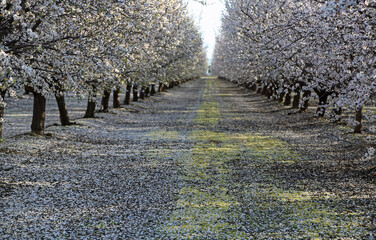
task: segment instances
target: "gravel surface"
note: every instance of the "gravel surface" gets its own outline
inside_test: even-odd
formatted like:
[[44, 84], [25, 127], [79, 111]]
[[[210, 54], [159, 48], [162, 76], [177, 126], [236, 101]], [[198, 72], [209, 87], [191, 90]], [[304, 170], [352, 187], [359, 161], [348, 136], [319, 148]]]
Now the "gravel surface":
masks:
[[7, 122], [5, 126], [5, 142], [0, 145], [0, 233], [0, 239], [374, 239], [376, 227], [375, 196], [375, 178], [369, 170], [374, 162], [362, 160], [367, 144], [364, 135], [353, 135], [347, 126], [331, 124], [325, 120], [313, 118], [312, 110], [307, 113], [297, 114], [292, 109], [213, 77], [188, 82], [183, 85], [121, 109], [112, 109], [110, 113], [97, 113], [96, 119], [80, 119], [84, 112], [85, 102], [72, 102], [70, 108], [77, 125], [65, 127], [52, 125], [59, 119], [52, 99], [49, 103], [47, 136], [39, 137], [28, 134], [32, 100], [27, 96], [17, 102], [9, 102]]

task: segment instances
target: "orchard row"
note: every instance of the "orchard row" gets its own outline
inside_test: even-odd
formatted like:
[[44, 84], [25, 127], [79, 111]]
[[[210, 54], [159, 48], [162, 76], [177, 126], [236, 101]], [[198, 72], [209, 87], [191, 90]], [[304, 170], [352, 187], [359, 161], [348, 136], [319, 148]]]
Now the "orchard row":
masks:
[[[227, 0], [227, 10], [223, 16], [221, 33], [217, 40], [212, 67], [213, 73], [259, 91], [274, 99], [291, 99], [291, 95], [295, 96], [294, 106], [298, 108], [303, 112], [307, 110], [309, 99], [313, 96], [318, 97], [319, 105], [316, 114], [323, 117], [329, 107], [333, 109], [330, 115], [331, 121], [339, 121], [344, 109], [356, 112], [356, 116], [352, 123], [355, 127], [355, 132], [361, 132], [362, 110], [366, 104], [372, 104], [376, 96], [376, 2], [372, 0], [361, 1], [349, 0], [338, 0], [323, 1], [309, 0], [305, 1], [289, 0], [269, 0], [259, 1]], [[368, 118], [372, 120], [375, 116], [369, 111]]]
[[[206, 70], [206, 58], [200, 33], [189, 16], [183, 0], [139, 0], [135, 1], [113, 0], [59, 0], [55, 1], [45, 0], [3, 0], [0, 4], [0, 132], [1, 133], [5, 106], [4, 97], [8, 94], [14, 97], [24, 89], [34, 94], [34, 109], [31, 130], [38, 134], [44, 134], [45, 105], [47, 96], [54, 95], [58, 103], [62, 125], [70, 124], [68, 113], [66, 109], [64, 96], [67, 92], [76, 94], [80, 98], [88, 96], [88, 106], [85, 117], [93, 117], [96, 100], [99, 95], [103, 95], [102, 106], [105, 111], [112, 90], [117, 100], [121, 91], [129, 91], [133, 88], [135, 92], [148, 95], [148, 91], [152, 91], [155, 86], [172, 86], [180, 82], [202, 75]], [[115, 106], [121, 104], [115, 101]]]

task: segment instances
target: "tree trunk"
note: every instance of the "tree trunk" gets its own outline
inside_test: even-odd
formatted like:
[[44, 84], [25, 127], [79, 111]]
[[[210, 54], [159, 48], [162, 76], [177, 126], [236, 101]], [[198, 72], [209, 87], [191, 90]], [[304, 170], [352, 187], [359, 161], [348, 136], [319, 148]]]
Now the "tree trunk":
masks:
[[257, 85], [254, 83], [253, 83], [250, 89], [252, 89], [250, 90], [255, 92], [257, 89]]
[[142, 86], [140, 92], [140, 99], [143, 99], [141, 100], [145, 99], [145, 91], [146, 87], [144, 86]]
[[109, 90], [104, 90], [104, 91], [101, 102], [101, 110], [99, 111], [104, 112], [109, 112], [109, 103], [111, 91]]
[[283, 90], [279, 95], [279, 97], [278, 102], [282, 103], [286, 94]]
[[61, 125], [64, 126], [72, 125], [72, 122], [70, 122], [69, 115], [66, 107], [65, 98], [64, 94], [63, 93], [61, 94], [55, 94], [55, 98], [58, 106], [60, 118]]
[[330, 95], [326, 92], [319, 92], [318, 97], [319, 95], [319, 105], [316, 111], [316, 115], [319, 117], [324, 117], [326, 109], [326, 106], [324, 105], [327, 105], [327, 100], [329, 96]]
[[266, 95], [267, 91], [267, 87], [268, 86], [264, 85], [261, 91], [262, 96], [263, 95]]
[[152, 96], [156, 94], [155, 86], [154, 82], [152, 85], [151, 83], [151, 88], [150, 95]]
[[44, 133], [45, 124], [46, 108], [46, 99], [42, 94], [35, 91], [33, 91], [34, 101], [33, 110], [33, 114], [31, 127], [31, 131], [36, 134], [41, 135], [45, 134]]
[[2, 101], [0, 101], [0, 139], [2, 139], [3, 125], [3, 120], [5, 108], [5, 104], [4, 100], [6, 92], [6, 90], [0, 92], [0, 95], [2, 99]]
[[356, 114], [355, 119], [358, 123], [357, 124], [354, 128], [354, 133], [361, 133], [362, 127], [362, 117], [363, 119], [362, 110], [363, 108], [362, 107], [358, 110], [357, 110]]
[[262, 92], [262, 87], [258, 86], [255, 88], [257, 88], [256, 93], [259, 94]]
[[121, 89], [117, 88], [113, 91], [113, 108], [120, 108], [120, 90]]
[[295, 92], [294, 98], [293, 99], [292, 108], [296, 109], [300, 108], [299, 107], [301, 96], [300, 91], [297, 89], [293, 92]]
[[273, 95], [273, 91], [272, 87], [268, 88], [267, 88], [266, 92], [265, 96], [266, 94], [266, 97], [270, 99]]
[[164, 84], [161, 82], [159, 82], [158, 92], [162, 92], [163, 90]]
[[96, 97], [96, 93], [94, 92], [93, 92], [89, 93], [87, 108], [84, 118], [94, 118], [95, 116], [95, 111], [96, 103], [95, 99]]
[[126, 92], [124, 102], [125, 105], [129, 105], [130, 103], [130, 99], [132, 87], [133, 86], [129, 83], [128, 83], [126, 88]]
[[138, 86], [136, 83], [133, 87], [133, 101], [137, 102], [139, 97], [138, 96]]
[[150, 93], [150, 85], [146, 87], [145, 90], [145, 97], [149, 97]]
[[302, 106], [301, 106], [299, 111], [300, 113], [305, 112], [308, 110], [309, 103], [309, 99], [311, 95], [311, 91], [306, 90], [306, 91], [303, 92], [303, 102]]
[[290, 106], [292, 102], [291, 90], [288, 90], [288, 92], [285, 96], [285, 99], [283, 104], [286, 106]]

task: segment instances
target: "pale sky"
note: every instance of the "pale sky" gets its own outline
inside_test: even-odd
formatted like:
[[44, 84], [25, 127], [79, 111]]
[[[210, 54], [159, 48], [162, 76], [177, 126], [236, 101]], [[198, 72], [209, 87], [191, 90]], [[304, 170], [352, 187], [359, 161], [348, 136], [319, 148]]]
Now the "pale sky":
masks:
[[199, 3], [197, 3], [201, 0], [188, 0], [188, 9], [193, 16], [196, 21], [196, 23], [200, 28], [204, 41], [204, 45], [207, 49], [207, 56], [210, 62], [214, 48], [216, 35], [218, 35], [221, 22], [221, 18], [222, 10], [224, 9], [224, 5], [222, 0], [203, 0], [208, 3], [205, 6]]

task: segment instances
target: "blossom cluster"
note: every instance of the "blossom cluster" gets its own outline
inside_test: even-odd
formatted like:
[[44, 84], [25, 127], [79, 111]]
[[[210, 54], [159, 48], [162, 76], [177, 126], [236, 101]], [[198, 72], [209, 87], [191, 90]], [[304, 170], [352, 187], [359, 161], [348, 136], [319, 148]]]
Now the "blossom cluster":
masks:
[[119, 88], [128, 83], [148, 84], [159, 81], [169, 82], [179, 79], [193, 78], [206, 70], [206, 58], [202, 45], [202, 40], [198, 30], [188, 15], [186, 7], [182, 0], [139, 0], [135, 1], [105, 0], [101, 1], [91, 0], [61, 0], [57, 1], [43, 0], [1, 0], [0, 8], [0, 90], [19, 89], [27, 86], [44, 95], [55, 94], [61, 94], [67, 91], [82, 94], [93, 89], [97, 91], [107, 88]]
[[228, 0], [222, 22], [221, 33], [217, 39], [215, 52], [212, 64], [212, 72], [222, 77], [242, 84], [255, 85], [259, 88], [267, 88], [272, 94], [272, 98], [276, 98], [282, 93], [306, 94], [301, 100], [301, 104], [308, 99], [311, 94], [319, 99], [321, 107], [317, 113], [321, 115], [325, 114], [325, 109], [331, 106], [339, 113], [344, 109], [359, 111], [364, 105], [372, 102], [376, 95], [376, 51], [376, 2], [372, 0], [363, 1], [345, 0], [316, 1], [276, 0], [254, 1]]

